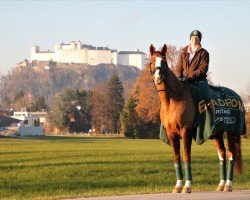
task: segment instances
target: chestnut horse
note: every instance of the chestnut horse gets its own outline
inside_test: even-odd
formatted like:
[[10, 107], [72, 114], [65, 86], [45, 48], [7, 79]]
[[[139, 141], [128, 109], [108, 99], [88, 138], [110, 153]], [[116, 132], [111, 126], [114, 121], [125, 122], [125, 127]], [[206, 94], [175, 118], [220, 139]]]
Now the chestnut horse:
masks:
[[[173, 193], [191, 193], [191, 183], [192, 179], [191, 166], [191, 150], [192, 138], [196, 131], [196, 126], [194, 128], [195, 108], [191, 92], [188, 85], [180, 81], [170, 69], [168, 66], [166, 58], [167, 48], [166, 44], [162, 47], [161, 51], [156, 51], [154, 46], [151, 43], [150, 50], [150, 70], [161, 101], [160, 116], [161, 123], [163, 124], [173, 152], [177, 183], [174, 188]], [[215, 132], [213, 138], [213, 144], [217, 149], [220, 162], [220, 182], [216, 190], [217, 191], [232, 191], [233, 169], [238, 173], [242, 173], [241, 146], [241, 136], [228, 133], [228, 158], [229, 160], [227, 174], [226, 171], [226, 149], [224, 145], [223, 132]], [[185, 176], [185, 184], [183, 188], [183, 176], [180, 152], [180, 139], [183, 139], [183, 157]]]

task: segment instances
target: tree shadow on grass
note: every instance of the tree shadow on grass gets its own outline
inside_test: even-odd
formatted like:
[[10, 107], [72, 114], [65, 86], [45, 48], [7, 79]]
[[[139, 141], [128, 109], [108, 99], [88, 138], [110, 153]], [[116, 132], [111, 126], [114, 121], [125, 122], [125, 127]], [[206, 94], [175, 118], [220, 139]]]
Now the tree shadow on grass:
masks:
[[0, 138], [6, 139], [10, 139], [17, 140], [15, 139], [26, 140], [33, 140], [50, 141], [61, 141], [72, 142], [76, 141], [87, 142], [100, 142], [104, 140], [111, 139], [123, 139], [121, 138], [111, 138], [93, 137], [89, 137], [67, 136], [17, 136], [13, 137], [5, 136], [0, 136]]

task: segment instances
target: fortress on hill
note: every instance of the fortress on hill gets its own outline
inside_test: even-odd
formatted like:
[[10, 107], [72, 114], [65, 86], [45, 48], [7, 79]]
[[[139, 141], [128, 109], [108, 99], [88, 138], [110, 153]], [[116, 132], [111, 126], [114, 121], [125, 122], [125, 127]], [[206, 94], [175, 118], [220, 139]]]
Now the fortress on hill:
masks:
[[110, 49], [107, 47], [95, 47], [91, 45], [82, 44], [81, 41], [72, 41], [68, 44], [63, 43], [55, 45], [53, 51], [41, 51], [39, 46], [31, 46], [31, 63], [44, 62], [66, 63], [71, 64], [86, 64], [91, 65], [108, 64], [121, 65], [134, 66], [140, 69], [143, 69], [148, 59], [146, 53], [142, 52], [137, 49], [133, 51], [121, 51], [119, 52], [115, 49]]

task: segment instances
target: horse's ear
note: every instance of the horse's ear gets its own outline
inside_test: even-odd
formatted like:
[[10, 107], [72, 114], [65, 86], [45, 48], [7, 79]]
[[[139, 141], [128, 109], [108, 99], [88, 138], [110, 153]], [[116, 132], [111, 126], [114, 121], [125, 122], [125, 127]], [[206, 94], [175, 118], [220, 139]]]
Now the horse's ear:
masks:
[[165, 43], [164, 46], [163, 46], [161, 51], [162, 55], [165, 55], [167, 52], [167, 45]]
[[155, 52], [155, 48], [152, 43], [150, 46], [150, 53], [152, 56]]

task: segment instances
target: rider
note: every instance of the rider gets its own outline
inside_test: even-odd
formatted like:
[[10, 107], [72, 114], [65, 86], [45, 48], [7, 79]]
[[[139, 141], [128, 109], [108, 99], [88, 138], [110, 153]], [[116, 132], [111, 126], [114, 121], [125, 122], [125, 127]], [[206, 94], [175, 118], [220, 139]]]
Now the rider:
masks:
[[212, 101], [210, 96], [208, 82], [206, 78], [209, 65], [209, 55], [208, 51], [203, 48], [202, 47], [200, 42], [201, 42], [202, 35], [200, 31], [199, 30], [195, 30], [190, 33], [190, 44], [182, 49], [176, 67], [176, 75], [182, 82], [189, 83], [198, 87], [199, 88], [210, 112], [213, 119], [214, 121], [215, 117], [215, 112], [214, 105]]

